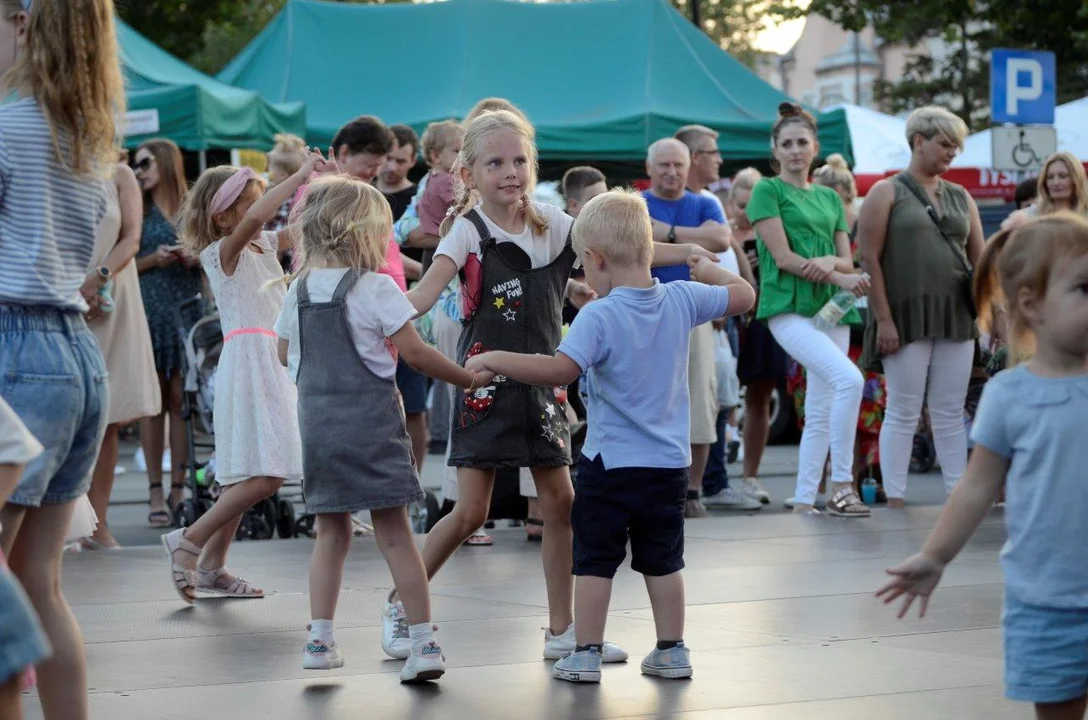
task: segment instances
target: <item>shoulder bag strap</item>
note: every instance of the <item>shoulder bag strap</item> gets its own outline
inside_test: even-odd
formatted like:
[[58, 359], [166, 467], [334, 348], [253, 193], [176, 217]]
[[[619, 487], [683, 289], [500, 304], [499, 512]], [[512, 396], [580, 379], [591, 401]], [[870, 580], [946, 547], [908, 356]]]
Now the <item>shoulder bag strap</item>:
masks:
[[973, 270], [967, 259], [965, 250], [957, 245], [949, 236], [944, 229], [935, 209], [921, 187], [910, 177], [905, 173], [898, 173], [894, 179], [911, 192], [920, 202], [942, 236], [951, 248], [956, 258], [966, 273], [970, 275]]

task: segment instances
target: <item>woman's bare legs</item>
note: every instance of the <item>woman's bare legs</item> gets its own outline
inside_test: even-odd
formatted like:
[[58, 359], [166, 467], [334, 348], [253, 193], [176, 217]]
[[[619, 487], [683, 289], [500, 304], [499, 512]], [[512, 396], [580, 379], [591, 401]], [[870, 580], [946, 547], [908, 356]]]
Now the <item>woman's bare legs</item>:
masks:
[[114, 483], [119, 451], [119, 425], [111, 424], [106, 429], [92, 477], [92, 482], [87, 495], [98, 519], [98, 524], [91, 537], [94, 541], [107, 548], [119, 547], [108, 526], [107, 515], [110, 497]]
[[171, 473], [170, 505], [175, 506], [184, 499], [184, 486], [188, 456], [188, 445], [185, 426], [181, 417], [183, 385], [183, 380], [180, 371], [175, 371], [169, 381], [168, 391], [169, 397], [169, 422], [171, 457], [172, 462]]
[[747, 382], [745, 398], [745, 413], [743, 433], [744, 455], [743, 468], [745, 477], [758, 477], [759, 468], [769, 435], [769, 426], [770, 404], [775, 382], [768, 380], [755, 380]]
[[169, 381], [164, 373], [159, 372], [158, 377], [161, 394], [162, 412], [158, 415], [140, 420], [139, 427], [140, 443], [144, 454], [150, 488], [149, 513], [168, 512], [164, 499], [162, 463], [164, 451], [165, 435], [165, 421], [170, 405]]

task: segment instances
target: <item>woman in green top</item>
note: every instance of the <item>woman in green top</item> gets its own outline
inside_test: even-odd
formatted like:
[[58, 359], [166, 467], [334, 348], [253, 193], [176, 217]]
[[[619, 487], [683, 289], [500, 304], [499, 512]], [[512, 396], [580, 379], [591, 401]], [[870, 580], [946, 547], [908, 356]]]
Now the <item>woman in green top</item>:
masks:
[[858, 240], [864, 266], [872, 279], [869, 320], [866, 328], [862, 364], [869, 369], [885, 373], [887, 404], [879, 441], [883, 481], [890, 508], [903, 507], [909, 463], [924, 398], [927, 402], [934, 443], [948, 493], [966, 470], [967, 450], [964, 407], [973, 365], [976, 332], [968, 271], [982, 252], [984, 240], [978, 209], [964, 188], [940, 179], [964, 142], [968, 129], [961, 119], [941, 107], [923, 107], [909, 117], [905, 132], [913, 153], [907, 170], [894, 178], [882, 180], [871, 189], [860, 211]]
[[[810, 168], [818, 152], [817, 129], [814, 118], [796, 105], [782, 104], [772, 132], [773, 157], [779, 167], [779, 176], [762, 180], [753, 190], [746, 212], [758, 234], [757, 248], [761, 273], [757, 318], [765, 321], [781, 347], [807, 370], [808, 383], [805, 401], [805, 423], [799, 451], [799, 465], [794, 501], [794, 513], [811, 513], [829, 449], [832, 487], [826, 512], [843, 517], [866, 517], [870, 512], [854, 491], [852, 472], [856, 426], [863, 389], [863, 376], [848, 356], [849, 330], [844, 324], [824, 333], [811, 319], [841, 288], [862, 296], [868, 290], [868, 280], [855, 272], [851, 256], [843, 203], [833, 189], [808, 183]], [[847, 325], [860, 322], [859, 314], [854, 309], [842, 319]]]

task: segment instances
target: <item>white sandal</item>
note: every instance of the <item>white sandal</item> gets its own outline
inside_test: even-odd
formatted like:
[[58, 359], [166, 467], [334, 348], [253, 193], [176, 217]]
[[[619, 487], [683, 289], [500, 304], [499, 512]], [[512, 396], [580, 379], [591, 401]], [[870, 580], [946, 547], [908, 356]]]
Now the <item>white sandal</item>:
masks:
[[175, 551], [180, 550], [197, 558], [201, 556], [201, 549], [196, 546], [184, 537], [184, 527], [161, 536], [161, 541], [169, 557], [173, 584], [180, 597], [188, 604], [194, 603], [197, 583], [196, 572], [174, 563], [173, 555]]
[[231, 575], [224, 566], [214, 570], [205, 570], [198, 567], [196, 589], [201, 592], [215, 594], [235, 598], [264, 598], [264, 591], [244, 579]]

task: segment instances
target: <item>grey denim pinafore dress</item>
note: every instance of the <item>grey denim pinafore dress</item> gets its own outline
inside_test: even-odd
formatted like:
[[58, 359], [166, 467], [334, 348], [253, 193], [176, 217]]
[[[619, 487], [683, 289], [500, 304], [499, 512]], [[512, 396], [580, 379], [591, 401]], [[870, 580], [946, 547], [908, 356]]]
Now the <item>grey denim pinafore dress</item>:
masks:
[[[502, 250], [475, 209], [463, 216], [477, 228], [481, 241], [480, 285], [471, 315], [464, 321], [458, 347], [458, 359], [462, 366], [468, 357], [492, 350], [553, 355], [561, 342], [562, 308], [567, 280], [576, 259], [569, 236], [565, 248], [549, 265], [532, 269], [527, 261], [514, 264]], [[448, 465], [486, 469], [565, 466], [571, 463], [569, 427], [562, 405], [556, 399], [556, 388], [530, 386], [499, 376], [490, 385], [479, 389], [456, 402], [452, 414], [451, 448]], [[461, 279], [463, 291], [468, 291], [469, 285], [463, 269]]]
[[339, 283], [329, 303], [311, 303], [305, 275], [299, 280], [298, 299], [300, 358], [297, 381], [299, 422], [303, 455], [303, 494], [309, 513], [335, 513], [406, 506], [424, 497], [414, 465], [411, 444], [406, 430], [402, 403], [394, 379], [381, 379], [368, 368], [356, 349], [346, 314], [345, 298], [362, 274], [357, 270], [349, 270]]

